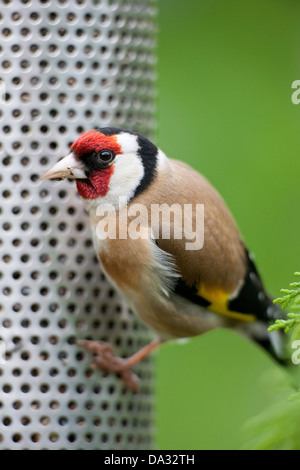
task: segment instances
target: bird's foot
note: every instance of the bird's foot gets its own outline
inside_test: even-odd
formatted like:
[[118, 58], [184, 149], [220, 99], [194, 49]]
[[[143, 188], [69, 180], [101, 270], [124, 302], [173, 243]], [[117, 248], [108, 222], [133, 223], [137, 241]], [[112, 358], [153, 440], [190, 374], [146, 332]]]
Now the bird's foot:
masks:
[[125, 386], [135, 393], [138, 389], [139, 385], [139, 380], [136, 374], [130, 369], [143, 359], [154, 349], [160, 344], [159, 340], [153, 341], [136, 353], [128, 358], [121, 358], [116, 356], [112, 346], [108, 343], [102, 341], [80, 340], [76, 343], [93, 355], [93, 359], [91, 367], [95, 369], [97, 368], [105, 372], [113, 372], [119, 374], [125, 385]]
[[76, 343], [93, 355], [91, 367], [94, 369], [99, 369], [105, 372], [113, 372], [119, 374], [126, 387], [135, 392], [138, 390], [139, 380], [136, 374], [131, 371], [131, 365], [128, 360], [116, 356], [112, 346], [108, 343], [102, 341], [80, 340]]

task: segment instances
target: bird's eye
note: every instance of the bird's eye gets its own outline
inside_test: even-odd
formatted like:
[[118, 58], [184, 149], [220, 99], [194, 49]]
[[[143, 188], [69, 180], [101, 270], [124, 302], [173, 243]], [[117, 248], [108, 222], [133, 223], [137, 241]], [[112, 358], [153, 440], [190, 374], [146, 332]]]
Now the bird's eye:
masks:
[[108, 163], [112, 161], [114, 159], [115, 155], [113, 151], [106, 149], [99, 151], [97, 155], [99, 159], [103, 162]]

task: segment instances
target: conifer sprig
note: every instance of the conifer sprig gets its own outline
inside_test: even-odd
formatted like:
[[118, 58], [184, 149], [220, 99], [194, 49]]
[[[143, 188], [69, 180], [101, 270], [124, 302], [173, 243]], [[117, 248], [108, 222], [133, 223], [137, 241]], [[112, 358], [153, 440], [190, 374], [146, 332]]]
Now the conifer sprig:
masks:
[[[300, 324], [300, 281], [289, 283], [289, 289], [282, 289], [281, 293], [285, 295], [274, 300], [274, 303], [279, 304], [284, 309], [288, 309], [289, 311], [286, 315], [288, 319], [280, 319], [276, 320], [274, 324], [269, 327], [268, 331], [272, 331], [282, 329], [284, 329], [286, 333], [290, 332], [297, 324]], [[293, 273], [296, 277], [300, 278], [300, 272]]]

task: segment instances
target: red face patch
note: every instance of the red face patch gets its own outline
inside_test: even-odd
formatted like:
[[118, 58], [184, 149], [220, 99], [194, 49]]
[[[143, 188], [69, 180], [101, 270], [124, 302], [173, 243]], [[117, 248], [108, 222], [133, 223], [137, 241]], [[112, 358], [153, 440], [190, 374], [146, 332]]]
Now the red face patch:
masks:
[[102, 134], [100, 131], [95, 130], [91, 130], [82, 134], [72, 145], [70, 150], [75, 152], [78, 158], [90, 155], [94, 152], [99, 152], [100, 150], [107, 149], [112, 150], [116, 154], [121, 154], [122, 152], [121, 146], [118, 143], [116, 134], [111, 136]]
[[[82, 134], [72, 145], [70, 150], [74, 152], [79, 160], [80, 159], [89, 169], [89, 158], [93, 159], [93, 153], [97, 153], [105, 149], [111, 150], [115, 154], [119, 154], [123, 153], [121, 147], [118, 143], [117, 139], [117, 135], [105, 135], [96, 130], [91, 130]], [[97, 170], [91, 170], [87, 180], [82, 179], [76, 180], [77, 189], [80, 196], [86, 199], [94, 199], [100, 197], [104, 197], [108, 192], [110, 179], [114, 171], [114, 166], [110, 165], [109, 167]]]
[[76, 184], [78, 192], [80, 196], [86, 199], [95, 199], [99, 197], [104, 197], [108, 192], [110, 179], [112, 175], [114, 170], [114, 166], [112, 164], [110, 167], [99, 171], [97, 170], [93, 171], [89, 176], [89, 180], [84, 180], [80, 179], [76, 180]]

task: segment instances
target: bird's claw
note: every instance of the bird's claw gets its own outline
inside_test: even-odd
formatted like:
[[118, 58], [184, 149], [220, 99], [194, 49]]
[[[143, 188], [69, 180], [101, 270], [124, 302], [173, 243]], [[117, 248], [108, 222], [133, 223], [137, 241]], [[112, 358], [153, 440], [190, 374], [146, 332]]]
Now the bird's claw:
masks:
[[139, 380], [137, 376], [132, 372], [131, 368], [131, 364], [125, 359], [116, 356], [114, 352], [113, 347], [108, 343], [101, 341], [82, 340], [78, 340], [77, 345], [87, 350], [93, 357], [91, 367], [94, 369], [99, 369], [106, 372], [113, 372], [119, 374], [125, 385], [129, 389], [134, 392], [138, 391], [139, 384]]

